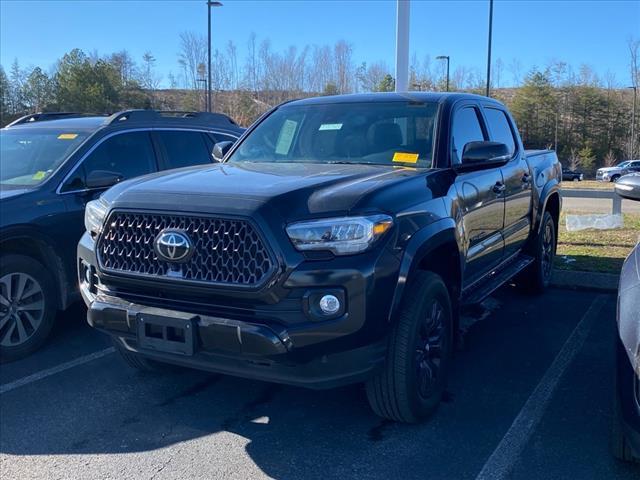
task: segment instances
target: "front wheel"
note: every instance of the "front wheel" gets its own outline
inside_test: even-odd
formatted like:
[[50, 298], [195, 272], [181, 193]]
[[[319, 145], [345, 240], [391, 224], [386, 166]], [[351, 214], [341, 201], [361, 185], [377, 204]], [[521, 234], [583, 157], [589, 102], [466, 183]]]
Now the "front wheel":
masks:
[[613, 183], [617, 183], [618, 179], [619, 181], [620, 175], [615, 175], [611, 177], [611, 182]]
[[431, 272], [418, 272], [408, 285], [402, 305], [389, 339], [389, 347], [384, 368], [378, 375], [367, 382], [366, 387], [367, 396], [372, 409], [377, 415], [397, 422], [414, 423], [426, 418], [434, 412], [440, 402], [446, 387], [450, 362], [452, 354], [452, 307], [447, 287], [439, 276]]
[[19, 359], [33, 352], [45, 342], [53, 326], [57, 309], [55, 285], [50, 274], [41, 263], [29, 257], [22, 255], [7, 255], [0, 258], [0, 359], [6, 361]]

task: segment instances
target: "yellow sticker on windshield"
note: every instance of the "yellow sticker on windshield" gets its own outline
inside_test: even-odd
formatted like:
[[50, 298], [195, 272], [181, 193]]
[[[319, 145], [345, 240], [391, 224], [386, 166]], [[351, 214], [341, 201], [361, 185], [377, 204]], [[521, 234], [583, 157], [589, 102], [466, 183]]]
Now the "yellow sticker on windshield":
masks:
[[393, 162], [406, 163], [410, 163], [414, 164], [417, 163], [420, 154], [414, 153], [395, 152], [392, 160]]
[[32, 177], [33, 180], [41, 180], [45, 178], [46, 174], [46, 172], [44, 171], [37, 171]]
[[78, 135], [79, 134], [71, 133], [65, 133], [58, 135], [58, 137], [56, 138], [63, 140], [71, 140], [75, 139]]

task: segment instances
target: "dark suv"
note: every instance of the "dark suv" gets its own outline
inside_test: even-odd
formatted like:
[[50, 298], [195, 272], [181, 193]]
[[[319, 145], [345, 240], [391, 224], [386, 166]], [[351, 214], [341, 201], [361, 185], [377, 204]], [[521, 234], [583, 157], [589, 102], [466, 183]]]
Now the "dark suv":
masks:
[[164, 112], [133, 110], [106, 116], [85, 116], [61, 113], [31, 115], [20, 119], [0, 131], [1, 156], [0, 168], [0, 356], [4, 359], [14, 359], [33, 351], [45, 340], [53, 325], [56, 311], [67, 307], [77, 296], [75, 269], [75, 247], [83, 231], [83, 217], [85, 204], [119, 181], [166, 169], [213, 162], [212, 152], [215, 142], [236, 141], [244, 130], [225, 115], [210, 113]]

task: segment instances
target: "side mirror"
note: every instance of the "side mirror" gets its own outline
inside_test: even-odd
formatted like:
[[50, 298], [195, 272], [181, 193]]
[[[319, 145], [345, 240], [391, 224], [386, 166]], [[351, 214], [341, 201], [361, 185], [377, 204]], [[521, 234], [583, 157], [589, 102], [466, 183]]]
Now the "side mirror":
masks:
[[223, 141], [215, 144], [213, 148], [212, 155], [214, 160], [218, 162], [222, 162], [224, 157], [228, 152], [235, 142], [230, 141]]
[[638, 174], [634, 174], [626, 175], [620, 178], [614, 185], [615, 192], [621, 197], [627, 199], [631, 200], [640, 201], [640, 173]]
[[91, 189], [106, 188], [110, 187], [114, 185], [123, 179], [122, 175], [118, 173], [104, 170], [94, 170], [87, 175], [85, 183], [86, 187]]
[[459, 171], [467, 171], [493, 168], [505, 165], [510, 159], [512, 155], [507, 146], [502, 143], [486, 141], [478, 141], [467, 143], [464, 147], [461, 164], [455, 165], [454, 168]]

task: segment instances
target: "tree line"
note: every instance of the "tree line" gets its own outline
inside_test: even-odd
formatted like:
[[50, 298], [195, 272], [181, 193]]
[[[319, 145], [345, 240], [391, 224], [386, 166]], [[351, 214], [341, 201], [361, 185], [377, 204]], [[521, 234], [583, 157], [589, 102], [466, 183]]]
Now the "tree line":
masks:
[[[634, 141], [630, 138], [633, 91], [625, 86], [639, 86], [640, 80], [638, 61], [640, 41], [630, 38], [627, 45], [629, 52], [630, 80], [621, 82], [611, 75], [600, 77], [584, 64], [576, 70], [569, 64], [555, 60], [542, 67], [533, 67], [523, 74], [523, 68], [517, 58], [507, 63], [498, 58], [492, 66], [492, 96], [506, 103], [515, 117], [527, 148], [555, 148], [567, 165], [590, 172], [599, 166], [612, 164], [635, 155], [639, 156], [638, 127]], [[178, 110], [204, 110], [207, 73], [207, 37], [191, 32], [180, 34], [176, 69], [163, 78], [158, 72], [155, 57], [148, 51], [137, 61], [126, 50], [106, 55], [74, 49], [66, 54], [48, 71], [39, 66], [22, 67], [16, 59], [7, 71], [0, 65], [0, 121], [2, 125], [24, 114], [42, 111], [64, 111], [106, 113], [131, 108], [148, 108]], [[352, 45], [343, 39], [332, 45], [292, 46], [282, 51], [275, 51], [268, 39], [258, 41], [256, 34], [250, 34], [244, 55], [240, 56], [234, 41], [212, 52], [212, 86], [215, 110], [228, 114], [241, 124], [248, 125], [266, 110], [283, 101], [306, 96], [378, 91], [393, 91], [395, 82], [389, 65], [382, 61], [371, 63], [357, 62]], [[411, 90], [443, 91], [446, 83], [444, 62], [414, 55], [411, 60], [409, 84]], [[456, 66], [452, 71], [449, 84], [452, 91], [484, 92], [484, 76], [478, 69]], [[516, 85], [505, 88], [502, 84], [507, 69]]]

